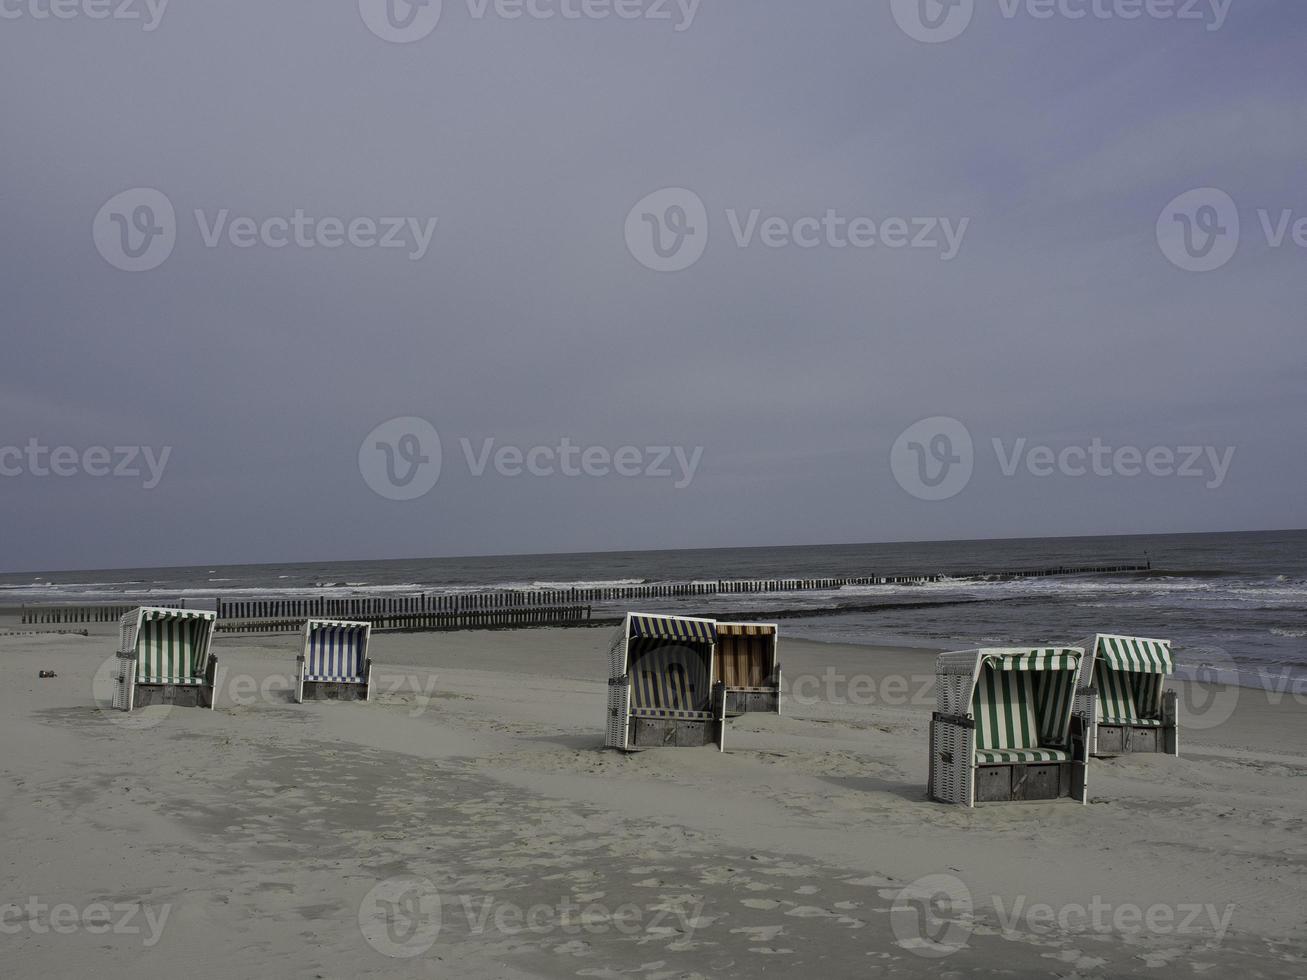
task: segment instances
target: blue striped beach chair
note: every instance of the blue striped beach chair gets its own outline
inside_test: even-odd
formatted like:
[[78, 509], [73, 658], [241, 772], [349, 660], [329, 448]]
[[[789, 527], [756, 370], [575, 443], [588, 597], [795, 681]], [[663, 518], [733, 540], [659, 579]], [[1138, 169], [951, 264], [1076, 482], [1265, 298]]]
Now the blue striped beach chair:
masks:
[[714, 660], [715, 679], [725, 686], [725, 707], [728, 715], [756, 712], [780, 713], [781, 683], [781, 669], [778, 652], [778, 627], [774, 624], [717, 622], [717, 647]]
[[369, 700], [372, 663], [367, 655], [371, 628], [370, 623], [316, 619], [309, 619], [305, 624], [302, 634], [302, 651], [298, 658], [299, 677], [296, 692], [296, 701], [301, 704], [306, 700]]
[[930, 733], [929, 793], [934, 800], [973, 806], [977, 803], [1046, 800], [1068, 797], [1087, 803], [1087, 750], [1082, 720], [1074, 711], [1076, 684], [1084, 653], [1079, 647], [1047, 647], [1043, 648], [995, 648], [943, 654], [937, 659], [936, 686], [937, 702]]
[[626, 751], [655, 746], [702, 746], [713, 743], [724, 749], [725, 708], [724, 686], [713, 683], [714, 655], [717, 637], [715, 623], [709, 619], [629, 613], [610, 644], [606, 746]]
[[216, 621], [216, 612], [155, 607], [139, 607], [120, 618], [120, 639], [113, 707], [128, 712], [147, 705], [160, 704], [213, 708], [217, 660], [209, 651]]
[[1084, 718], [1090, 755], [1102, 756], [1144, 752], [1178, 755], [1177, 694], [1164, 688], [1165, 678], [1174, 672], [1170, 641], [1111, 634], [1095, 634], [1082, 642], [1087, 654], [1082, 662], [1075, 711]]

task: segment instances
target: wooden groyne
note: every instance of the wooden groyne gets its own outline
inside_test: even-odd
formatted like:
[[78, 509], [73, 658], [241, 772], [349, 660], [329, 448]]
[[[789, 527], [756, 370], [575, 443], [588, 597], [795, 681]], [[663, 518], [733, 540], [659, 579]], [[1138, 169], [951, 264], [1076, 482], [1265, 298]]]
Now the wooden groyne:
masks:
[[[140, 604], [116, 604], [112, 605], [61, 605], [21, 606], [21, 625], [100, 623], [118, 622], [122, 616], [139, 608]], [[185, 602], [153, 604], [166, 608], [185, 608]]]
[[[490, 610], [470, 610], [447, 612], [390, 613], [345, 617], [372, 624], [374, 631], [421, 631], [505, 629], [550, 626], [573, 626], [588, 625], [591, 620], [591, 608], [587, 606], [569, 607], [542, 607]], [[303, 628], [305, 621], [317, 615], [286, 618], [219, 619], [215, 630], [227, 633], [264, 633], [297, 632]]]
[[[556, 589], [507, 589], [445, 594], [215, 600], [220, 632], [274, 632], [299, 629], [308, 618], [339, 619], [372, 622], [377, 629], [483, 629], [543, 625], [572, 625], [591, 621], [590, 606], [615, 602], [631, 604], [657, 600], [730, 595], [750, 595], [832, 591], [850, 586], [919, 585], [951, 581], [999, 581], [1064, 576], [1142, 573], [1151, 570], [1151, 562], [1092, 566], [1060, 566], [1018, 570], [844, 577], [724, 580]], [[134, 604], [22, 606], [21, 624], [112, 623], [135, 608]], [[186, 603], [172, 603], [167, 606], [184, 608]]]
[[850, 586], [931, 584], [952, 580], [982, 580], [995, 581], [1047, 577], [1098, 574], [1121, 574], [1149, 571], [1150, 564], [1126, 564], [1105, 566], [1066, 566], [1010, 571], [797, 579], [731, 580], [559, 589], [514, 589], [439, 595], [320, 597], [300, 599], [217, 600], [218, 619], [340, 618], [363, 621], [380, 616], [502, 611], [544, 607], [706, 596], [831, 591]]

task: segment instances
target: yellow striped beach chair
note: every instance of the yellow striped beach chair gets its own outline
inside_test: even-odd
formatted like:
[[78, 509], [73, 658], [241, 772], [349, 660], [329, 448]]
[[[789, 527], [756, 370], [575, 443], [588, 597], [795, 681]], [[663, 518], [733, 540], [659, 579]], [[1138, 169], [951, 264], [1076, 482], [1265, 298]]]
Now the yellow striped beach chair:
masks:
[[296, 701], [301, 704], [306, 700], [369, 700], [372, 663], [368, 656], [371, 625], [365, 622], [311, 619], [306, 622], [302, 632], [302, 651], [297, 659], [299, 676], [296, 691]]
[[701, 746], [712, 744], [724, 749], [725, 709], [724, 686], [713, 683], [713, 664], [717, 635], [714, 620], [629, 612], [610, 643], [606, 746], [626, 751], [655, 746]]
[[931, 721], [928, 787], [933, 800], [973, 806], [977, 803], [1046, 800], [1069, 796], [1087, 803], [1087, 754], [1082, 719], [1073, 712], [1077, 679], [1084, 653], [1079, 647], [1045, 647], [1041, 648], [993, 648], [942, 654], [936, 662], [936, 709]]
[[120, 643], [117, 655], [118, 665], [113, 707], [129, 712], [145, 705], [162, 704], [213, 708], [217, 660], [209, 651], [216, 621], [216, 612], [155, 607], [141, 607], [124, 615], [120, 621]]
[[756, 712], [780, 713], [781, 673], [778, 651], [778, 628], [775, 624], [718, 622], [714, 680], [725, 686], [725, 705], [728, 715]]
[[1177, 694], [1164, 688], [1165, 678], [1174, 672], [1170, 641], [1112, 634], [1094, 634], [1081, 644], [1087, 652], [1081, 667], [1075, 710], [1084, 718], [1090, 755], [1102, 756], [1144, 752], [1178, 755]]

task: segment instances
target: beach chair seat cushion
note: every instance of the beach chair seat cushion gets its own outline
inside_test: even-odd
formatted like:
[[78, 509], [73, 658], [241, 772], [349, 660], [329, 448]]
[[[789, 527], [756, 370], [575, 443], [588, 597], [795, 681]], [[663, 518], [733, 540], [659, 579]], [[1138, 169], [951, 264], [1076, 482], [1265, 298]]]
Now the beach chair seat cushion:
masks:
[[1060, 762], [1070, 761], [1070, 752], [1058, 749], [1039, 748], [1040, 749], [983, 749], [976, 752], [977, 765], [996, 764]]

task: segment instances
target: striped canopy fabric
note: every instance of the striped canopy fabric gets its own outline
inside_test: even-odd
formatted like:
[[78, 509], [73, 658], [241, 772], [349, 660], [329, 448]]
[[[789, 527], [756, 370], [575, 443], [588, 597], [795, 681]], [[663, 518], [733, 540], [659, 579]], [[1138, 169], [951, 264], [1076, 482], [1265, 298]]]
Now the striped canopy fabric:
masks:
[[305, 680], [316, 681], [362, 681], [366, 665], [368, 632], [367, 625], [351, 624], [310, 623], [304, 652], [305, 660]]
[[630, 618], [630, 637], [662, 639], [711, 644], [716, 642], [716, 625], [709, 621], [699, 621], [676, 617], [632, 614]]
[[631, 707], [647, 712], [701, 712], [708, 709], [711, 697], [706, 659], [701, 650], [682, 644], [649, 639], [632, 642], [630, 651], [631, 663], [630, 671], [632, 695]]
[[[1074, 697], [1076, 673], [1080, 663], [1080, 655], [1072, 651], [1050, 649], [982, 658], [971, 710], [976, 723], [977, 761], [986, 761], [993, 753], [1011, 750], [1022, 752], [1061, 750], [1066, 743]], [[1022, 757], [1004, 761], [1055, 761], [1050, 759]]]
[[138, 683], [157, 684], [177, 684], [200, 683], [204, 681], [209, 645], [214, 619], [213, 615], [179, 610], [143, 609], [136, 637], [136, 678]]
[[1077, 669], [1080, 662], [1080, 654], [1073, 651], [1054, 648], [1048, 648], [1019, 653], [986, 656], [984, 662], [995, 669], [1002, 671], [1064, 671]]
[[1173, 673], [1174, 667], [1169, 643], [1165, 641], [1116, 636], [1100, 636], [1097, 643], [1096, 656], [1099, 665], [1106, 664], [1115, 670], [1124, 672], [1169, 675]]

